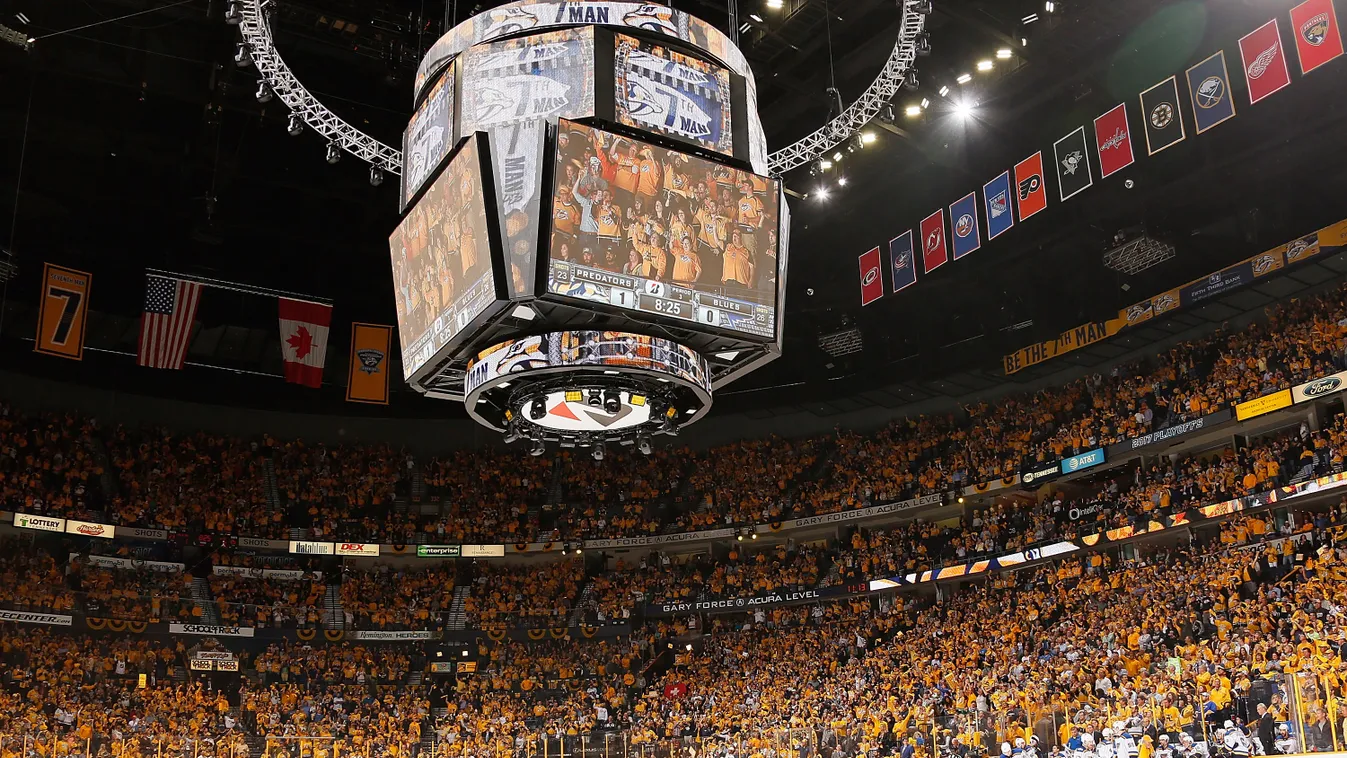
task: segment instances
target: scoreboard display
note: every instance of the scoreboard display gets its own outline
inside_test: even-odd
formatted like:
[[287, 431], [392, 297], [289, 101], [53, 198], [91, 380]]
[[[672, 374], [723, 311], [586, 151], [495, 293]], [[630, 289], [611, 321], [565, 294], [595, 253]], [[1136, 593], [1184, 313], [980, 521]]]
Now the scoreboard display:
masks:
[[775, 335], [779, 249], [780, 195], [777, 181], [743, 170], [586, 125], [561, 120], [555, 157], [548, 292], [654, 316], [767, 339]]

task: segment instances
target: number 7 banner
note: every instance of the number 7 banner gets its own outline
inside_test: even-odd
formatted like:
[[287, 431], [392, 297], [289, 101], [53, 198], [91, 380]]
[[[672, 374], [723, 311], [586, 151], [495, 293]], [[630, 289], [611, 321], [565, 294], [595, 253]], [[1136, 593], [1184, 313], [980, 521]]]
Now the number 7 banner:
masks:
[[42, 291], [40, 297], [35, 352], [82, 361], [86, 320], [91, 278], [89, 273], [45, 263], [42, 279]]

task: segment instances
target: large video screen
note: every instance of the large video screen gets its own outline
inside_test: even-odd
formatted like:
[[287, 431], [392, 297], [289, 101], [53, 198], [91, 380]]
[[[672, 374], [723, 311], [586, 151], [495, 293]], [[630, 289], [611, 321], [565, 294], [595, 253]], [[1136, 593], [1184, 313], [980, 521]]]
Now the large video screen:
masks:
[[540, 185], [544, 126], [560, 117], [571, 118], [594, 115], [595, 102], [593, 26], [552, 32], [474, 46], [464, 53], [461, 64], [462, 88], [461, 118], [463, 132], [486, 131], [490, 136], [504, 223], [510, 286], [515, 297], [533, 292], [542, 189]]
[[730, 81], [728, 69], [671, 50], [662, 45], [619, 34], [615, 38], [615, 100], [616, 118], [622, 124], [663, 133], [729, 155], [733, 154]]
[[453, 146], [454, 84], [454, 67], [452, 63], [431, 87], [422, 103], [413, 114], [403, 137], [403, 151], [404, 161], [401, 186], [402, 194], [400, 207], [404, 210]]
[[780, 194], [776, 180], [563, 119], [558, 131], [554, 178], [548, 292], [762, 337], [774, 337]]
[[412, 208], [389, 238], [404, 377], [409, 379], [496, 300], [488, 220], [478, 143], [476, 137], [469, 139], [432, 182], [425, 194]]

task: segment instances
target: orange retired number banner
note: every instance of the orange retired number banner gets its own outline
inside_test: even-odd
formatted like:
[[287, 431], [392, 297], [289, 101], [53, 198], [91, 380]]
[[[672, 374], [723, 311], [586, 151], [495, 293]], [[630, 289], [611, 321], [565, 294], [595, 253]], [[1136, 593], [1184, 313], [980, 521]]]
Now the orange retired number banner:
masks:
[[392, 330], [392, 326], [360, 323], [353, 323], [352, 329], [351, 352], [348, 371], [347, 400], [353, 402], [380, 404], [389, 404], [389, 363], [388, 359]]
[[46, 263], [43, 271], [35, 350], [41, 353], [82, 361], [91, 274]]

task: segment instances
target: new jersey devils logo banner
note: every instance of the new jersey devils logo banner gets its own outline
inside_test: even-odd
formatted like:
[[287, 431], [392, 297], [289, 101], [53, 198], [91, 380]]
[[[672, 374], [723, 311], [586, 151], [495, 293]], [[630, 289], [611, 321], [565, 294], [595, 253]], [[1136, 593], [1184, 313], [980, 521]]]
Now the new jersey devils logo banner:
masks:
[[948, 255], [944, 232], [944, 210], [941, 209], [922, 220], [920, 227], [923, 253], [924, 272], [928, 274], [948, 261]]

